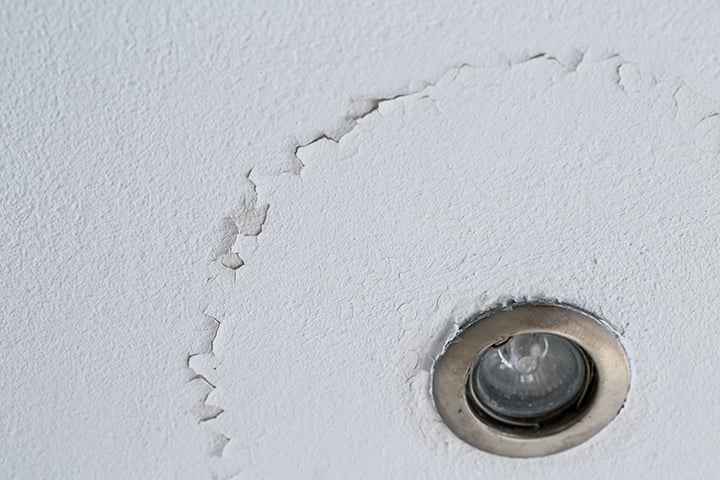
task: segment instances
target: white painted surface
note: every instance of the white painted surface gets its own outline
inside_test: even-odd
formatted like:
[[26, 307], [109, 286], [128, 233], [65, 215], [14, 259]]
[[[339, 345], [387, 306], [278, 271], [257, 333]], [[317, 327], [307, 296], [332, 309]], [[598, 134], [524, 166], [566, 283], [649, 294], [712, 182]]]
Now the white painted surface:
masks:
[[[696, 465], [695, 478], [714, 478], [717, 414], [712, 401], [720, 387], [714, 376], [719, 175], [717, 102], [720, 92], [720, 6], [715, 2], [663, 2], [644, 8], [606, 1], [416, 5], [410, 3], [363, 5], [333, 1], [323, 5], [147, 2], [4, 4], [0, 16], [0, 168], [3, 247], [0, 478], [203, 478], [240, 473], [237, 478], [421, 478], [487, 476], [682, 477], [686, 464]], [[503, 295], [542, 295], [575, 301], [623, 327], [634, 374], [629, 404], [617, 420], [587, 445], [551, 458], [517, 462], [470, 451], [437, 423], [426, 395], [426, 354], [448, 322]], [[344, 115], [361, 106], [353, 99], [382, 98], [425, 88], [424, 81], [438, 84], [423, 91], [434, 101], [413, 96], [381, 104], [336, 145], [321, 141], [299, 151], [306, 168], [300, 170], [293, 151], [324, 133], [337, 137], [353, 125]], [[208, 350], [215, 325], [202, 312], [222, 320], [212, 355], [193, 356], [190, 364], [218, 386], [206, 402], [225, 410], [217, 418], [196, 424], [220, 410], [197, 405], [208, 392], [187, 367], [187, 354]], [[545, 51], [571, 66], [579, 51], [587, 52], [577, 71], [563, 75], [555, 61], [518, 62]], [[234, 246], [246, 264], [233, 271], [212, 262], [240, 235]], [[253, 223], [265, 203], [271, 204], [260, 235], [252, 238]], [[453, 80], [452, 67], [467, 63], [481, 67], [463, 69]], [[226, 220], [244, 210], [239, 230]], [[259, 200], [245, 176], [252, 166]]]

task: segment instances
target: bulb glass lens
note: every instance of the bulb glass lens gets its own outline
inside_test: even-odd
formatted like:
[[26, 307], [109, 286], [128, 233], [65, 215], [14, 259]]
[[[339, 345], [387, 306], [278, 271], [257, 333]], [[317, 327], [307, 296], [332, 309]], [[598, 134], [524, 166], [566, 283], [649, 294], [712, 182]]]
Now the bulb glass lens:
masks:
[[573, 342], [559, 335], [539, 333], [527, 333], [513, 336], [503, 344], [491, 347], [481, 354], [472, 373], [470, 385], [474, 395], [486, 412], [501, 419], [515, 420], [521, 423], [546, 418], [562, 411], [576, 404], [586, 389], [589, 372], [584, 352]]

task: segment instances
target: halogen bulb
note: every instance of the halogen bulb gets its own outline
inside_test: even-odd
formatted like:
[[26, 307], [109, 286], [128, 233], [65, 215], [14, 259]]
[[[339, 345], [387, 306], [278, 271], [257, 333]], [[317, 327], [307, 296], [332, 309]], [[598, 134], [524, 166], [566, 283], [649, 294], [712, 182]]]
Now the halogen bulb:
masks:
[[587, 388], [590, 374], [587, 358], [581, 348], [572, 341], [558, 335], [542, 333], [526, 333], [513, 336], [504, 343], [487, 349], [480, 356], [472, 373], [470, 387], [482, 410], [494, 417], [513, 424], [531, 424], [560, 413], [576, 404]]
[[521, 374], [527, 375], [535, 371], [547, 353], [548, 345], [546, 335], [540, 334], [524, 334], [510, 339], [498, 348], [498, 354], [506, 366], [514, 369]]

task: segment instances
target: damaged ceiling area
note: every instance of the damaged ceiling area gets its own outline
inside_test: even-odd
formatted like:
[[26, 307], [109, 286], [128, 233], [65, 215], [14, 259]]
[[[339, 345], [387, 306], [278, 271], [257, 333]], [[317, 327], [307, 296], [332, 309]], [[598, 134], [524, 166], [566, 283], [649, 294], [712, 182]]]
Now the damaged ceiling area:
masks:
[[[632, 362], [633, 382], [622, 414], [594, 439], [568, 452], [534, 461], [532, 468], [542, 478], [575, 478], [584, 474], [590, 457], [597, 478], [620, 477], [640, 464], [645, 474], [682, 476], [685, 467], [676, 456], [712, 458], [715, 433], [697, 431], [704, 422], [715, 423], [712, 397], [695, 394], [714, 369], [702, 353], [712, 351], [715, 333], [713, 288], [717, 287], [720, 186], [720, 102], [711, 103], [678, 80], [660, 79], [615, 55], [597, 57], [590, 51], [570, 66], [544, 54], [515, 64], [454, 68], [420, 91], [382, 102], [337, 140], [322, 138], [296, 151], [303, 167], [299, 174], [256, 178], [258, 195], [272, 205], [258, 246], [237, 276], [213, 279], [209, 312], [223, 321], [213, 343], [213, 362], [197, 372], [213, 376], [215, 389], [206, 399], [226, 410], [211, 425], [231, 441], [256, 431], [252, 445], [237, 444], [222, 465], [252, 477], [345, 478], [362, 471], [371, 478], [437, 478], [452, 470], [454, 478], [475, 478], [479, 469], [491, 477], [524, 470], [510, 459], [480, 453], [450, 434], [432, 405], [429, 378], [436, 354], [435, 339], [458, 329], [469, 316], [510, 300], [558, 300], [597, 312], [619, 332]], [[278, 451], [297, 453], [296, 463], [272, 462]], [[678, 367], [664, 368], [661, 382], [657, 370], [672, 353]], [[706, 460], [699, 476], [709, 477], [719, 466]], [[694, 349], [683, 348], [691, 331], [708, 333], [692, 339]], [[660, 433], [653, 418], [663, 418], [670, 429]], [[255, 373], [236, 380], [243, 369]], [[689, 406], [680, 414], [677, 404]]]
[[[622, 2], [401, 2], [364, 5], [336, 0], [321, 3], [139, 2], [97, 4], [39, 1], [2, 5], [0, 114], [2, 250], [0, 479], [476, 478], [684, 478], [689, 464], [697, 478], [717, 478], [715, 400], [720, 384], [714, 379], [720, 216], [720, 3], [663, 1], [651, 6]], [[556, 455], [520, 461], [476, 450], [455, 436], [439, 417], [430, 392], [434, 361], [468, 318], [478, 312], [524, 300], [567, 302], [599, 315], [617, 334], [630, 364], [630, 386], [625, 405], [614, 420], [586, 442]]]

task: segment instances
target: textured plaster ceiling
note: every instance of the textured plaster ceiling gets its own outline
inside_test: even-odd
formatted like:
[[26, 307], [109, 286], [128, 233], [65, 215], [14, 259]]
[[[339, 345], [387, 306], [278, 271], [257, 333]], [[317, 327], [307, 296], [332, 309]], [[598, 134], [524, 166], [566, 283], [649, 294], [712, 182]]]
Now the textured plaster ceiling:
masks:
[[[0, 165], [1, 259], [0, 478], [330, 478], [488, 476], [682, 476], [684, 465], [697, 465], [696, 478], [715, 478], [712, 400], [720, 387], [713, 379], [717, 271], [718, 105], [720, 82], [720, 6], [715, 1], [681, 2], [408, 2], [330, 2], [4, 2], [0, 11]], [[511, 296], [556, 296], [591, 309], [617, 326], [631, 355], [633, 382], [627, 407], [616, 421], [588, 444], [558, 456], [520, 463], [470, 451], [438, 423], [426, 393], [429, 355], [465, 313]]]

